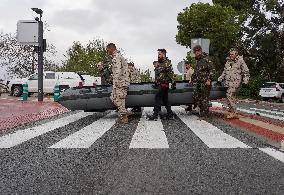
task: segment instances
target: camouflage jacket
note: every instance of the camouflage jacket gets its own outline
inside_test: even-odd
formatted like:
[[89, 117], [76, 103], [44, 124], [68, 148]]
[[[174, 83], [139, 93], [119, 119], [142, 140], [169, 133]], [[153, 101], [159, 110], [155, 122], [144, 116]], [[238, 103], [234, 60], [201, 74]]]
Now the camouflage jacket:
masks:
[[158, 84], [166, 84], [171, 83], [173, 82], [173, 78], [174, 74], [171, 62], [168, 58], [162, 62], [159, 62], [159, 64], [157, 68], [155, 68], [155, 82]]
[[100, 72], [102, 86], [103, 85], [111, 84], [112, 82], [112, 78], [110, 69], [107, 67], [106, 67], [101, 71]]
[[129, 83], [129, 74], [128, 67], [127, 63], [125, 59], [120, 53], [116, 51], [113, 55], [112, 64], [112, 73], [113, 83], [113, 87], [128, 87]]
[[250, 75], [249, 72], [249, 70], [242, 56], [237, 56], [237, 57], [233, 62], [232, 60], [228, 58], [224, 68], [224, 70], [222, 74], [218, 79], [218, 81], [225, 81], [225, 86], [228, 87], [234, 87], [238, 88], [241, 84], [242, 82], [246, 84], [248, 83]]
[[129, 75], [130, 79], [129, 77], [131, 83], [141, 83], [141, 80], [140, 73], [134, 66], [134, 69], [132, 70], [129, 69]]
[[204, 55], [203, 55], [198, 59], [196, 59], [196, 64], [194, 72], [192, 76], [192, 81], [195, 82], [200, 83], [204, 83], [208, 80], [212, 80], [213, 74], [213, 70], [214, 70], [212, 62], [209, 60], [208, 56]]

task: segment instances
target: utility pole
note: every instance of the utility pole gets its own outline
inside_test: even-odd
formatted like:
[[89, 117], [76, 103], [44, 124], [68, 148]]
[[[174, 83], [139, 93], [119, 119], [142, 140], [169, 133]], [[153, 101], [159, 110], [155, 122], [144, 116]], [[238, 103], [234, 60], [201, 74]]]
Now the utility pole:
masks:
[[41, 9], [37, 8], [32, 8], [33, 11], [40, 15], [40, 16], [39, 20], [38, 18], [36, 19], [38, 22], [38, 101], [43, 101], [43, 51], [44, 53], [43, 44], [43, 24], [42, 19], [41, 21], [43, 11]]

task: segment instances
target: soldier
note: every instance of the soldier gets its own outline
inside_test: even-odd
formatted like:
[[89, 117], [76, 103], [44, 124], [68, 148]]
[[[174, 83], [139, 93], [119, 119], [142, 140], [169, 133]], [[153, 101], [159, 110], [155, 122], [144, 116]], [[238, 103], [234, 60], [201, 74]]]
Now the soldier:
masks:
[[200, 45], [196, 45], [193, 49], [194, 55], [195, 53], [196, 63], [195, 70], [192, 77], [192, 82], [196, 82], [196, 86], [194, 90], [193, 95], [194, 104], [200, 108], [200, 115], [201, 117], [205, 117], [209, 116], [209, 99], [210, 95], [211, 83], [213, 72], [213, 67], [212, 63], [208, 58], [206, 54], [202, 52], [202, 49]]
[[[141, 78], [139, 70], [136, 69], [133, 62], [129, 62], [128, 65], [129, 75], [130, 83], [141, 83]], [[141, 112], [141, 107], [135, 107], [130, 110], [133, 112]]]
[[168, 101], [168, 94], [169, 86], [173, 81], [173, 70], [171, 62], [166, 56], [166, 50], [164, 49], [158, 49], [158, 64], [156, 68], [155, 75], [155, 85], [157, 86], [158, 90], [155, 97], [155, 102], [154, 111], [153, 115], [149, 116], [148, 117], [149, 120], [156, 120], [158, 119], [158, 115], [161, 108], [163, 102], [165, 106], [167, 111], [167, 119], [171, 119], [173, 118], [173, 114], [171, 108], [171, 107]]
[[224, 81], [225, 83], [225, 87], [228, 87], [226, 96], [229, 108], [229, 113], [226, 118], [231, 119], [238, 118], [238, 116], [236, 112], [236, 100], [235, 95], [237, 90], [240, 86], [242, 83], [247, 84], [249, 80], [250, 74], [249, 75], [249, 70], [242, 56], [239, 56], [238, 53], [237, 49], [233, 48], [231, 48], [229, 54], [229, 56], [225, 65], [224, 70], [222, 74], [218, 79], [219, 82]]
[[102, 85], [108, 85], [112, 83], [111, 71], [109, 69], [105, 64], [106, 63], [100, 62], [97, 65], [97, 70], [98, 68], [101, 77], [101, 81]]
[[123, 124], [128, 123], [128, 113], [126, 108], [125, 107], [125, 99], [127, 95], [127, 90], [129, 83], [129, 75], [127, 63], [125, 59], [117, 50], [115, 44], [111, 43], [109, 44], [108, 44], [106, 48], [109, 55], [113, 56], [112, 63], [112, 69], [113, 87], [112, 91], [111, 98], [114, 104], [118, 109], [119, 113], [119, 117], [117, 121], [118, 122]]
[[141, 79], [139, 70], [138, 70], [134, 67], [134, 63], [133, 62], [129, 62], [131, 63], [128, 63], [128, 67], [130, 80], [130, 83], [141, 83]]
[[[191, 63], [190, 63], [187, 61], [185, 61], [186, 75], [186, 82], [187, 80], [190, 84], [192, 80], [192, 76], [194, 72], [194, 69], [192, 67]], [[185, 108], [186, 111], [191, 112], [192, 110], [192, 104], [190, 104], [186, 107], [188, 108]]]

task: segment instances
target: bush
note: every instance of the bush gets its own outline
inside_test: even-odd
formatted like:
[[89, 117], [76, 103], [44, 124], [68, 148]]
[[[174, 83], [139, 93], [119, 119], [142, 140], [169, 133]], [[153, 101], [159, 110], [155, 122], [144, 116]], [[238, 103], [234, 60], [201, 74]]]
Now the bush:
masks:
[[237, 93], [237, 96], [241, 98], [247, 98], [260, 99], [259, 95], [259, 91], [263, 83], [266, 81], [262, 75], [258, 75], [258, 76], [251, 78], [248, 84], [249, 85], [242, 85], [242, 86]]

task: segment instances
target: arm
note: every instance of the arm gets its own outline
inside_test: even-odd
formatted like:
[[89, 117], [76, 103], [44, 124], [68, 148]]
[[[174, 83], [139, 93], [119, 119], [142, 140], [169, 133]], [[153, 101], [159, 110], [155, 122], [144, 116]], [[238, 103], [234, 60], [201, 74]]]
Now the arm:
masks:
[[223, 81], [225, 78], [227, 70], [227, 63], [226, 63], [223, 71], [221, 75], [218, 79], [219, 82]]
[[250, 77], [249, 70], [244, 60], [243, 59], [241, 63], [242, 75], [242, 80], [244, 84], [248, 84], [249, 79]]
[[118, 80], [119, 82], [120, 77], [121, 65], [121, 61], [118, 55], [116, 55], [113, 57], [112, 64], [112, 72], [113, 84], [115, 85], [119, 85]]

